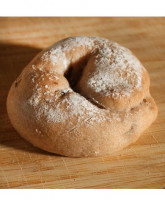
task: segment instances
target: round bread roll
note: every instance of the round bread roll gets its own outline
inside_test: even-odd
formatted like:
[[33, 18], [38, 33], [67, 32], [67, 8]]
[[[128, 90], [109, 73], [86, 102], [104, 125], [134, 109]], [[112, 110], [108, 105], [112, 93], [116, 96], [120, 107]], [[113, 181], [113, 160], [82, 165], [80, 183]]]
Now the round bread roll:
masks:
[[81, 37], [75, 37], [67, 38], [56, 43], [40, 53], [25, 67], [20, 75], [12, 85], [7, 98], [7, 109], [9, 117], [13, 126], [20, 134], [24, 138], [34, 145], [44, 150], [65, 156], [76, 157], [101, 156], [110, 155], [136, 141], [145, 129], [148, 128], [155, 119], [157, 115], [157, 108], [155, 103], [149, 92], [150, 81], [149, 76], [146, 70], [137, 58], [126, 48], [116, 43], [103, 38], [79, 36]]

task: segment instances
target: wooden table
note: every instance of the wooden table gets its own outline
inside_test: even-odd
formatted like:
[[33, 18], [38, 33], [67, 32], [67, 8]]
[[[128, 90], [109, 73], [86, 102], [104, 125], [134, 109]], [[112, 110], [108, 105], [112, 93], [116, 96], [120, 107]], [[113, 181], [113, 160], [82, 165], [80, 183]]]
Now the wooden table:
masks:
[[[165, 188], [165, 18], [0, 18], [0, 188]], [[142, 62], [150, 73], [151, 81], [151, 92], [157, 103], [159, 110], [158, 118], [136, 143], [121, 151], [112, 156], [96, 158], [68, 158], [47, 153], [36, 148], [21, 138], [11, 125], [6, 112], [6, 99], [9, 88], [11, 84], [27, 63], [42, 49], [63, 38], [76, 35], [88, 35], [105, 37], [115, 41], [131, 49]]]

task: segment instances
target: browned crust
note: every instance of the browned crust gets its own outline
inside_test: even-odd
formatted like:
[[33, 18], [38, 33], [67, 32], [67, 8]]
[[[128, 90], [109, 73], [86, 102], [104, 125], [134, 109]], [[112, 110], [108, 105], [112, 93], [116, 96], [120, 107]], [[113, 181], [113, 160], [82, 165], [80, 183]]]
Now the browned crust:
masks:
[[[47, 49], [35, 57], [25, 68], [16, 81], [12, 85], [7, 98], [7, 109], [9, 117], [13, 126], [20, 134], [24, 138], [36, 146], [47, 151], [67, 156], [76, 157], [109, 155], [121, 149], [136, 141], [145, 129], [147, 129], [156, 118], [157, 114], [157, 107], [149, 92], [149, 86], [150, 84], [148, 72], [143, 68], [142, 75], [142, 81], [141, 90], [134, 89], [134, 90], [129, 97], [123, 97], [119, 99], [113, 99], [111, 95], [106, 96], [96, 93], [87, 85], [88, 73], [94, 65], [92, 61], [88, 64], [80, 81], [77, 86], [77, 90], [84, 96], [91, 97], [97, 101], [103, 108], [99, 107], [98, 105], [94, 105], [90, 102], [97, 111], [96, 116], [92, 116], [87, 113], [86, 110], [80, 115], [84, 116], [80, 122], [76, 116], [69, 117], [64, 123], [63, 121], [59, 122], [47, 121], [44, 115], [38, 119], [36, 116], [36, 108], [26, 103], [33, 94], [36, 82], [42, 89], [42, 95], [46, 90], [44, 85], [48, 85], [50, 92], [57, 92], [69, 87], [68, 81], [60, 71], [62, 67], [60, 63], [56, 67], [57, 71], [51, 72], [58, 76], [58, 80], [53, 81], [46, 77], [46, 75], [43, 81], [41, 75], [44, 73], [39, 71], [39, 66], [44, 64], [45, 70], [48, 71], [52, 68], [50, 62], [45, 65], [41, 58], [43, 54]], [[61, 100], [69, 101], [72, 96], [77, 94], [73, 91], [64, 95], [62, 94], [57, 98], [56, 102], [50, 103], [55, 105]], [[35, 83], [31, 82], [34, 75], [34, 69], [31, 68], [32, 64], [35, 64], [38, 75]], [[106, 120], [100, 121], [92, 121], [92, 117], [98, 117], [100, 116], [107, 117]], [[87, 54], [88, 50], [81, 47], [77, 50], [82, 51], [81, 57]], [[61, 112], [65, 112], [67, 108], [66, 104], [62, 104]], [[45, 97], [41, 96], [39, 106], [45, 101]], [[70, 51], [70, 57], [74, 57], [73, 51]]]

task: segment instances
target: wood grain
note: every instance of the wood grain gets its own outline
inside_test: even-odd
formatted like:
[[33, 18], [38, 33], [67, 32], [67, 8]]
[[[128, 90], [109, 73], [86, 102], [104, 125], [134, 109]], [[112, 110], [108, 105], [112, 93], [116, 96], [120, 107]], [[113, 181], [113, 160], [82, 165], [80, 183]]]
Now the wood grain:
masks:
[[[165, 18], [0, 18], [0, 188], [165, 188]], [[131, 49], [143, 63], [149, 72], [151, 79], [151, 92], [157, 103], [159, 111], [158, 117], [154, 124], [147, 130], [137, 142], [124, 150], [114, 155], [100, 158], [68, 158], [47, 153], [36, 148], [21, 138], [11, 125], [6, 112], [6, 99], [9, 88], [11, 84], [27, 63], [42, 49], [63, 38], [76, 35], [86, 35], [106, 37], [119, 43]]]

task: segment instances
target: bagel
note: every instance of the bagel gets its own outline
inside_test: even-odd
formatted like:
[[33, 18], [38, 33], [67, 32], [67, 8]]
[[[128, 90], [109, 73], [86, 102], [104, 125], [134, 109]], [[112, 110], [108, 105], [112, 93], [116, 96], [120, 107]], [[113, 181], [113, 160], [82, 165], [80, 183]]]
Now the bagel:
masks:
[[7, 99], [7, 111], [12, 124], [19, 134], [35, 146], [52, 153], [73, 157], [82, 157], [111, 155], [115, 152], [124, 148], [137, 140], [144, 130], [149, 127], [156, 118], [157, 114], [157, 107], [149, 92], [150, 80], [148, 72], [130, 50], [116, 43], [103, 38], [80, 36], [78, 37], [72, 37], [61, 40], [38, 54], [23, 70], [11, 87]]

